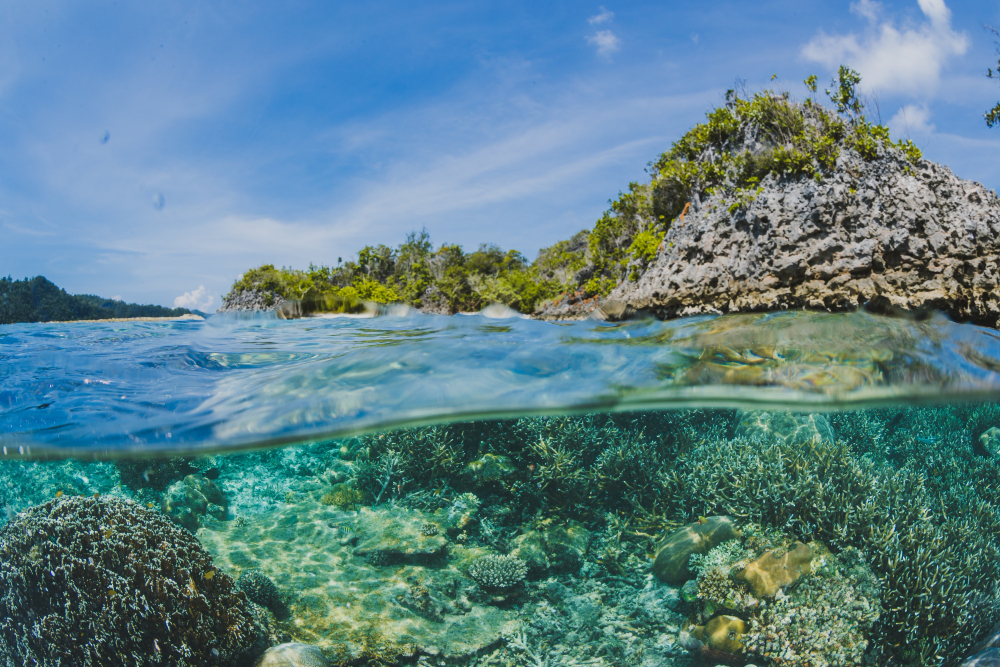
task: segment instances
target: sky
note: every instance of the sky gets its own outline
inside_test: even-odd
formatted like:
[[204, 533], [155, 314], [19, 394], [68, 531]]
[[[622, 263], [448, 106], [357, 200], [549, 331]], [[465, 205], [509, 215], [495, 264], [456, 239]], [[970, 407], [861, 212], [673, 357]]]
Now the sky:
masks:
[[0, 275], [19, 278], [43, 275], [67, 291], [211, 311], [245, 269], [265, 263], [301, 268], [349, 259], [365, 244], [398, 245], [408, 232], [425, 228], [435, 243], [459, 243], [468, 250], [490, 242], [534, 257], [539, 249], [590, 227], [628, 182], [648, 179], [645, 168], [739, 84], [751, 92], [770, 86], [804, 98], [803, 78], [815, 73], [826, 86], [842, 62], [859, 70], [875, 116], [960, 176], [1000, 190], [1000, 127], [987, 129], [982, 115], [1000, 100], [1000, 85], [984, 76], [1000, 55], [986, 24], [1000, 26], [1000, 2], [978, 0], [687, 2], [441, 2], [245, 2], [45, 2], [9, 0], [0, 11]]

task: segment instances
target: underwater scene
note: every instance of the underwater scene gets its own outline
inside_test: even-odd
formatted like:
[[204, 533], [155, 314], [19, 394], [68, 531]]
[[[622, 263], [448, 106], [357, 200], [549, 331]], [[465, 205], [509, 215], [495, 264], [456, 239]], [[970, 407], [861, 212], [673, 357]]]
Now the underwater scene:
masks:
[[403, 309], [368, 318], [212, 317], [205, 321], [10, 325], [0, 336], [0, 665], [215, 665], [708, 666], [945, 666], [1000, 665], [1000, 391], [1000, 338], [996, 331], [934, 316], [917, 319], [857, 314], [784, 313], [620, 322], [541, 322], [496, 309], [476, 315], [430, 316]]

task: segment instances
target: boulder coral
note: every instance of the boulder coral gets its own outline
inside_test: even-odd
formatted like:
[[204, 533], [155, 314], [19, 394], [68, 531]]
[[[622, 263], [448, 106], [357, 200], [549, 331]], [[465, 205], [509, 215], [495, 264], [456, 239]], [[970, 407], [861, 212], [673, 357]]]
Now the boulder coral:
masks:
[[200, 475], [192, 474], [184, 477], [182, 481], [175, 482], [169, 486], [161, 502], [161, 508], [164, 513], [180, 525], [193, 531], [198, 529], [201, 518], [207, 515], [219, 520], [225, 520], [228, 510], [228, 503], [221, 489], [212, 481]]
[[242, 664], [267, 648], [266, 634], [232, 579], [214, 567], [211, 557], [190, 533], [157, 512], [117, 498], [64, 496], [26, 510], [0, 528], [0, 665], [101, 665], [106, 667], [172, 664], [179, 667]]
[[661, 580], [667, 583], [682, 583], [693, 576], [688, 564], [691, 554], [705, 554], [716, 546], [739, 535], [739, 531], [731, 518], [724, 516], [711, 516], [685, 526], [669, 534], [657, 550], [652, 567], [653, 573]]
[[735, 575], [735, 579], [747, 582], [756, 597], [763, 598], [774, 597], [779, 590], [796, 582], [803, 576], [811, 572], [812, 549], [801, 542], [795, 542], [787, 548], [770, 550], [749, 564], [740, 572]]
[[705, 626], [697, 626], [692, 630], [691, 635], [711, 648], [715, 650], [730, 654], [737, 654], [743, 652], [744, 648], [741, 638], [747, 632], [747, 624], [737, 616], [721, 615], [713, 618], [707, 622]]

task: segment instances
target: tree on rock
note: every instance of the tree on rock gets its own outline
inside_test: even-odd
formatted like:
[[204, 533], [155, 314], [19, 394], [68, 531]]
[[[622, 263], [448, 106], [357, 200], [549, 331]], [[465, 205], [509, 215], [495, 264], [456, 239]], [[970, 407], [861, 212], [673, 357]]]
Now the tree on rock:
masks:
[[[997, 124], [1000, 124], [1000, 101], [996, 106], [985, 114], [985, 118], [988, 126], [992, 127]], [[1000, 58], [998, 58], [997, 69], [989, 68], [987, 74], [988, 78], [995, 79], [1000, 79]], [[988, 26], [986, 27], [1000, 39], [1000, 33], [995, 27]], [[998, 41], [998, 53], [1000, 53], [1000, 41]]]

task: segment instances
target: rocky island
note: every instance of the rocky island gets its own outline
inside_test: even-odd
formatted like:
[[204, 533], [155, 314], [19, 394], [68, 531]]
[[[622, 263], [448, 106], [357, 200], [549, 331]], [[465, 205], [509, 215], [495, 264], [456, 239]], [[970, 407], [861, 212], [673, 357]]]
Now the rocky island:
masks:
[[[981, 184], [960, 179], [944, 166], [925, 160], [911, 141], [893, 141], [886, 126], [870, 122], [856, 90], [861, 78], [849, 68], [842, 68], [827, 93], [834, 107], [768, 90], [746, 97], [730, 91], [725, 105], [708, 113], [706, 122], [695, 126], [651, 165], [649, 183], [632, 183], [592, 228], [544, 250], [531, 263], [519, 253], [485, 245], [470, 254], [451, 244], [434, 250], [426, 233], [413, 234], [395, 250], [384, 245], [363, 248], [356, 261], [306, 271], [278, 270], [269, 265], [248, 271], [225, 299], [222, 311], [271, 309], [288, 300], [313, 305], [304, 311], [324, 309], [332, 295], [340, 295], [333, 309], [358, 309], [360, 301], [402, 302], [436, 314], [475, 310], [496, 302], [544, 319], [580, 318], [593, 314], [614, 319], [641, 311], [663, 318], [708, 313], [755, 312], [791, 309], [845, 311], [872, 304], [880, 310], [941, 311], [956, 319], [996, 327], [999, 316], [1000, 199]], [[811, 95], [817, 92], [815, 76], [804, 81]]]

